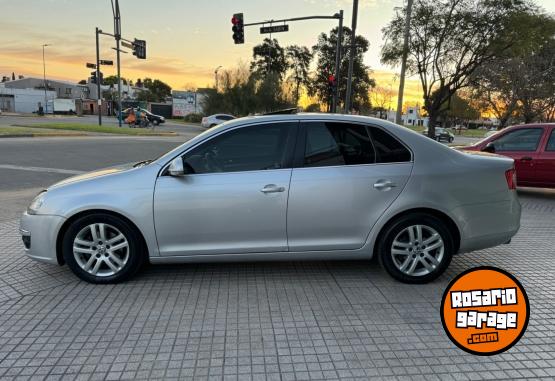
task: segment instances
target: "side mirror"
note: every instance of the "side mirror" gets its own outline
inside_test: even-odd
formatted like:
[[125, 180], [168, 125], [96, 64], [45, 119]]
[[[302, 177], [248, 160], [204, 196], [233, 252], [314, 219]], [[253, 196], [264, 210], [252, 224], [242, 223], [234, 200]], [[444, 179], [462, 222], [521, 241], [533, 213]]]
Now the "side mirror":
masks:
[[495, 153], [496, 151], [495, 146], [493, 142], [489, 142], [482, 150], [484, 152]]
[[168, 168], [168, 172], [170, 176], [175, 177], [180, 177], [185, 175], [185, 172], [183, 162], [183, 158], [181, 157], [177, 157], [171, 162]]

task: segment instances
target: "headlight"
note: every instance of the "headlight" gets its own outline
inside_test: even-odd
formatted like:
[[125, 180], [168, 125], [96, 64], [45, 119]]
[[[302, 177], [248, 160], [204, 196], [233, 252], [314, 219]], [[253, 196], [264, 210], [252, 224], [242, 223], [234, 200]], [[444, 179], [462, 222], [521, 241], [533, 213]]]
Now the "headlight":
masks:
[[36, 214], [43, 204], [46, 191], [43, 191], [37, 195], [33, 200], [29, 206], [27, 210], [28, 214]]

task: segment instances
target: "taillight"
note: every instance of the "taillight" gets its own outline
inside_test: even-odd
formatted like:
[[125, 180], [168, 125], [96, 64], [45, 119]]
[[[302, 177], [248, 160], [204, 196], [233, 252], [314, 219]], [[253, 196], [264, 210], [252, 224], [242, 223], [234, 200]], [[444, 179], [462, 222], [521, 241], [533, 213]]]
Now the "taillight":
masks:
[[517, 183], [516, 176], [516, 172], [515, 168], [514, 168], [507, 170], [505, 173], [505, 175], [508, 187], [511, 190], [515, 190], [516, 188]]

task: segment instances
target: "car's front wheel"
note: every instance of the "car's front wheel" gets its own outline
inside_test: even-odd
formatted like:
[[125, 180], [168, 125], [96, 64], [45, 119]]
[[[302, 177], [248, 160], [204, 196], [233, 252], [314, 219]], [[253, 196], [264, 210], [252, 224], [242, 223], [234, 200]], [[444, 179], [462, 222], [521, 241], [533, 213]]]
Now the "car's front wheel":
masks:
[[142, 240], [136, 229], [126, 221], [113, 215], [101, 213], [95, 213], [79, 218], [70, 225], [63, 238], [62, 247], [64, 259], [68, 266], [79, 278], [92, 283], [115, 283], [123, 281], [129, 278], [140, 268], [145, 258], [145, 250], [141, 244]]
[[443, 273], [450, 263], [454, 251], [453, 236], [442, 220], [432, 215], [420, 213], [415, 213], [400, 217], [387, 227], [383, 235], [383, 239], [378, 244], [378, 253], [380, 262], [386, 271], [394, 278], [406, 283], [424, 283], [434, 280]]

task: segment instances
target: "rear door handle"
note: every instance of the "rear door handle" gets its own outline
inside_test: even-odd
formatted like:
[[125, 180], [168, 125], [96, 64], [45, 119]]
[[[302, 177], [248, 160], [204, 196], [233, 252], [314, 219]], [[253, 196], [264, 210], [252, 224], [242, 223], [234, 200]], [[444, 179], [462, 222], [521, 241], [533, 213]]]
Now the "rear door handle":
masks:
[[523, 157], [522, 156], [521, 161], [531, 161], [534, 159], [531, 157], [525, 156], [527, 157]]
[[377, 182], [373, 184], [374, 189], [381, 190], [388, 190], [394, 187], [396, 187], [396, 184], [389, 180], [378, 180]]
[[285, 187], [278, 187], [277, 185], [273, 184], [269, 184], [265, 186], [260, 190], [263, 193], [267, 194], [268, 193], [276, 193], [283, 192], [285, 191]]

